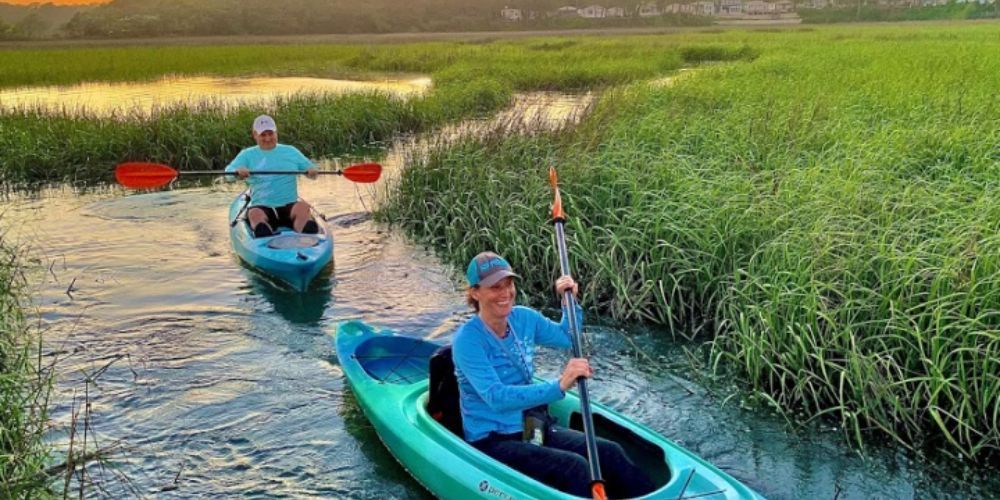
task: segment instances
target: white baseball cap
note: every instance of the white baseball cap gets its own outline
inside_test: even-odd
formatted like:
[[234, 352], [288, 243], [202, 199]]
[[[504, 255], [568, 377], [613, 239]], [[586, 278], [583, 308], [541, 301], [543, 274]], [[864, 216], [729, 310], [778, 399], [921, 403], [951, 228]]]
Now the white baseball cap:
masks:
[[273, 118], [267, 115], [261, 115], [256, 117], [253, 123], [253, 131], [260, 134], [266, 131], [272, 131], [277, 132], [277, 128]]

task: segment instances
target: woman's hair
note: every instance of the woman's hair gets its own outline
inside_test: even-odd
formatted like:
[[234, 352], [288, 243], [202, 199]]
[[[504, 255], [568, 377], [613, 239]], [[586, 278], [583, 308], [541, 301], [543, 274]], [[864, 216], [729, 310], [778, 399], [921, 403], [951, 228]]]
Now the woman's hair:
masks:
[[469, 306], [472, 307], [475, 312], [478, 313], [480, 309], [478, 300], [475, 299], [472, 295], [472, 290], [479, 287], [475, 284], [474, 286], [468, 287], [466, 291], [466, 301]]

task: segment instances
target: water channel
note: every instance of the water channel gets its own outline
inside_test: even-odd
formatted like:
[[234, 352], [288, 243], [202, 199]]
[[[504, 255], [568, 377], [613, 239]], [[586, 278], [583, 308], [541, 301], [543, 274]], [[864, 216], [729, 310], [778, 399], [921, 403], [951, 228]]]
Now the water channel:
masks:
[[[181, 185], [170, 191], [134, 195], [113, 186], [80, 191], [67, 186], [9, 194], [0, 205], [6, 237], [28, 244], [36, 261], [30, 276], [49, 360], [59, 358], [59, 377], [54, 398], [52, 443], [65, 444], [70, 423], [85, 397], [90, 401], [89, 436], [99, 446], [118, 449], [107, 463], [89, 467], [89, 496], [174, 498], [215, 497], [429, 498], [429, 494], [399, 466], [378, 439], [346, 385], [330, 341], [337, 322], [357, 318], [411, 335], [445, 340], [467, 315], [458, 273], [398, 233], [379, 226], [365, 215], [376, 199], [374, 190], [327, 176], [315, 181], [300, 180], [300, 195], [327, 216], [336, 242], [334, 269], [320, 277], [305, 294], [291, 292], [240, 265], [229, 247], [226, 209], [239, 184]], [[770, 498], [966, 498], [996, 496], [1000, 483], [989, 471], [951, 466], [945, 461], [921, 463], [895, 446], [875, 446], [862, 455], [844, 444], [841, 432], [820, 424], [793, 431], [782, 420], [761, 411], [745, 409], [698, 384], [685, 351], [697, 346], [673, 342], [663, 332], [590, 326], [596, 377], [590, 388], [594, 398], [664, 434]], [[540, 122], [560, 122], [589, 101], [589, 96], [521, 95], [516, 105]], [[391, 174], [422, 146], [423, 138], [401, 139], [379, 159]], [[539, 373], [552, 376], [561, 367], [562, 353], [546, 352], [539, 358]]]

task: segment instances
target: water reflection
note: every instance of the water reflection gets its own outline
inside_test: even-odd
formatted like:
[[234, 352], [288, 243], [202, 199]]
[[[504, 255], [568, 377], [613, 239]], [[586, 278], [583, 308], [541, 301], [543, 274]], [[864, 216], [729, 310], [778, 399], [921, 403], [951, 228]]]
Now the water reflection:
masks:
[[299, 94], [339, 94], [377, 91], [402, 96], [421, 94], [430, 88], [431, 81], [428, 77], [402, 80], [358, 81], [294, 77], [260, 78], [170, 77], [150, 82], [110, 83], [83, 83], [75, 85], [15, 88], [0, 91], [0, 108], [38, 108], [49, 111], [104, 115], [127, 113], [147, 114], [154, 110], [192, 103], [202, 103], [222, 107], [253, 103], [265, 103], [278, 97]]
[[337, 411], [343, 420], [344, 430], [353, 438], [358, 450], [365, 458], [371, 473], [382, 479], [378, 486], [382, 491], [361, 487], [361, 491], [367, 491], [367, 495], [360, 494], [351, 498], [395, 498], [430, 499], [435, 498], [428, 492], [398, 464], [391, 453], [384, 447], [371, 423], [365, 415], [353, 393], [347, 390]]
[[260, 273], [250, 268], [241, 261], [243, 269], [248, 276], [247, 280], [251, 288], [251, 294], [261, 296], [273, 307], [273, 311], [290, 323], [298, 325], [319, 325], [333, 297], [334, 290], [333, 265], [328, 265], [310, 284], [307, 290], [297, 291], [284, 284], [279, 280]]

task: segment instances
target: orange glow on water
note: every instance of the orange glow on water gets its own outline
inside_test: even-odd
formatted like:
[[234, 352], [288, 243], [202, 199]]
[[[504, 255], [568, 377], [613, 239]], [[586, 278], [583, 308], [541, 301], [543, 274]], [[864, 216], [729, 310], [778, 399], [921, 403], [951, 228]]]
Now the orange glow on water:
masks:
[[112, 0], [47, 0], [43, 1], [37, 0], [2, 0], [0, 3], [4, 3], [16, 5], [26, 5], [48, 3], [56, 5], [93, 5], [109, 3]]

